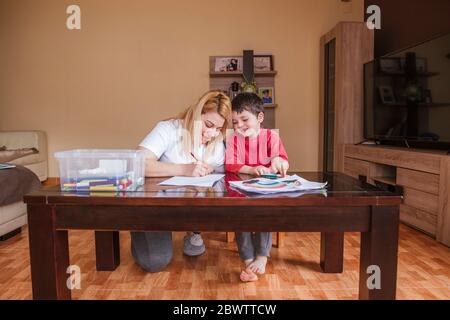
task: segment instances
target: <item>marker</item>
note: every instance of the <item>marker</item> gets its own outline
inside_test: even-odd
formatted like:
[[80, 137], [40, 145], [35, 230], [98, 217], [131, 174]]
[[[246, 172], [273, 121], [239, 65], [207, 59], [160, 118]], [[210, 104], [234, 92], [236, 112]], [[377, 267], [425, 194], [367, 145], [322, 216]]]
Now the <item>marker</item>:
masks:
[[278, 177], [278, 175], [274, 173], [267, 173], [269, 174], [265, 174], [261, 175], [261, 177], [271, 179], [277, 179]]

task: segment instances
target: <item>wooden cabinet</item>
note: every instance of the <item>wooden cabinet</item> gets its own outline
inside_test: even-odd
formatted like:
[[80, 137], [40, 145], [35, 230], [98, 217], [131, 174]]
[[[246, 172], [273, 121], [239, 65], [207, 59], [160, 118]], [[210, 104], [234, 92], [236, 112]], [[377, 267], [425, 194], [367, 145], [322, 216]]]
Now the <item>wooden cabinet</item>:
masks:
[[320, 139], [322, 147], [319, 158], [319, 167], [326, 171], [339, 171], [354, 177], [365, 176], [368, 183], [384, 186], [403, 187], [404, 201], [400, 208], [401, 221], [433, 236], [440, 242], [450, 246], [450, 156], [440, 151], [419, 150], [382, 146], [355, 145], [363, 140], [363, 64], [373, 59], [374, 32], [366, 27], [365, 23], [351, 22], [341, 22], [321, 38], [321, 95], [321, 114]]
[[344, 161], [343, 148], [344, 144], [357, 143], [363, 141], [363, 110], [362, 106], [363, 98], [363, 64], [373, 59], [374, 43], [374, 35], [373, 30], [369, 30], [364, 22], [340, 22], [330, 31], [321, 37], [320, 46], [320, 57], [321, 61], [320, 80], [320, 136], [321, 146], [319, 158], [321, 162], [319, 166], [324, 171], [344, 171]]
[[351, 145], [344, 145], [344, 168], [343, 172], [352, 176], [365, 175], [369, 183], [381, 183], [399, 186], [403, 187], [403, 203], [400, 207], [400, 218], [402, 222], [429, 234], [445, 245], [450, 246], [450, 156], [442, 151], [421, 150], [381, 146]]
[[406, 224], [414, 227], [434, 236], [436, 234], [437, 220], [437, 215], [403, 204], [400, 207], [400, 218], [402, 222]]
[[432, 214], [437, 215], [438, 209], [438, 196], [425, 192], [411, 188], [404, 188], [403, 197], [404, 195], [404, 204], [408, 205], [415, 208], [428, 212]]
[[397, 184], [402, 186], [424, 191], [425, 192], [437, 195], [439, 194], [439, 175], [420, 171], [407, 169], [399, 167], [397, 170]]
[[351, 176], [355, 178], [357, 178], [360, 176], [364, 176], [369, 177], [370, 175], [370, 162], [365, 161], [351, 158], [345, 156], [344, 161], [344, 173]]

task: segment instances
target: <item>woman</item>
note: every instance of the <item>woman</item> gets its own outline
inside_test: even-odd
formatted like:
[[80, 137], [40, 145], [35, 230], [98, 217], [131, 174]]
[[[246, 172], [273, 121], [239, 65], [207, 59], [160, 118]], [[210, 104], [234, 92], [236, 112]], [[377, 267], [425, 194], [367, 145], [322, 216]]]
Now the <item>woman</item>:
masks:
[[[149, 177], [178, 176], [204, 176], [216, 170], [223, 170], [224, 156], [224, 146], [223, 142], [231, 113], [231, 103], [229, 98], [223, 93], [219, 91], [209, 91], [202, 96], [196, 104], [185, 110], [182, 114], [175, 118], [159, 122], [140, 144], [138, 149], [146, 151], [145, 175]], [[147, 271], [154, 272], [160, 271], [168, 265], [172, 257], [172, 232], [131, 232], [131, 250], [136, 262]], [[188, 233], [184, 239], [184, 253], [191, 256], [196, 256], [201, 254], [206, 250], [200, 233]]]

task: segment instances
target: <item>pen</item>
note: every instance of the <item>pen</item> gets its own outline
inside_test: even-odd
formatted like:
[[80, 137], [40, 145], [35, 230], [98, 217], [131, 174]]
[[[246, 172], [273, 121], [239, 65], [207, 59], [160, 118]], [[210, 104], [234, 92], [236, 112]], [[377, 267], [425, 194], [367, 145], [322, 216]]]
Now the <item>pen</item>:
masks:
[[195, 160], [196, 161], [198, 162], [198, 160], [193, 153], [194, 152], [190, 152], [191, 155]]

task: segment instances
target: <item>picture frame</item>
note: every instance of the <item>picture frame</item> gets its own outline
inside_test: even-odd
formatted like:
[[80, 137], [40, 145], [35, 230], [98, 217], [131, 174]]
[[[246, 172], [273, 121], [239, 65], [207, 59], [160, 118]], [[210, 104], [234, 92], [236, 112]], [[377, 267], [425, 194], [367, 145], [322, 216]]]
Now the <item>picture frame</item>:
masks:
[[379, 89], [380, 99], [381, 100], [383, 104], [395, 104], [396, 102], [395, 96], [393, 90], [391, 86], [379, 86], [378, 89]]
[[[428, 71], [427, 68], [427, 59], [425, 58], [416, 58], [416, 72], [419, 73], [425, 73]], [[401, 58], [401, 70], [404, 72], [406, 69], [406, 60], [405, 58]]]
[[397, 73], [402, 72], [401, 58], [397, 57], [391, 57], [389, 58], [380, 58], [379, 61], [379, 70], [380, 72], [389, 73]]
[[416, 71], [419, 73], [426, 73], [427, 71], [427, 62], [426, 58], [416, 58]]
[[263, 104], [273, 104], [275, 103], [274, 88], [272, 87], [259, 87], [258, 90], [258, 96], [263, 100]]
[[258, 72], [271, 71], [273, 70], [273, 62], [272, 55], [256, 55], [253, 57], [254, 65], [254, 72]]
[[217, 72], [242, 72], [243, 68], [243, 58], [241, 57], [235, 56], [232, 56], [228, 57], [216, 57], [214, 63], [214, 71]]
[[422, 96], [422, 102], [429, 104], [433, 103], [431, 90], [429, 89], [423, 89]]

